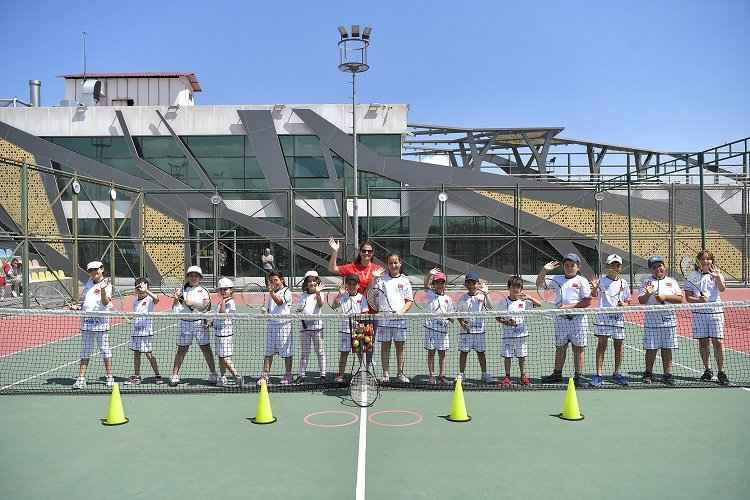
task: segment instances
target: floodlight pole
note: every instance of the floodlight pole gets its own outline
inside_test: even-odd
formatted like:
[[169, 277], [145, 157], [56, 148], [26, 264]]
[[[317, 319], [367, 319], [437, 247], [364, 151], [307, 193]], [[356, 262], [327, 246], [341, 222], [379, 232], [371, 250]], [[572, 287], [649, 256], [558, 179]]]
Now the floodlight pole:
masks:
[[367, 63], [367, 50], [369, 43], [371, 28], [367, 26], [360, 34], [359, 25], [353, 25], [350, 35], [342, 25], [338, 28], [341, 38], [339, 42], [340, 61], [339, 68], [342, 72], [352, 73], [352, 131], [353, 153], [353, 205], [352, 214], [353, 236], [353, 247], [355, 254], [359, 243], [358, 189], [359, 191], [358, 174], [357, 140], [356, 121], [356, 73], [368, 71], [369, 67]]

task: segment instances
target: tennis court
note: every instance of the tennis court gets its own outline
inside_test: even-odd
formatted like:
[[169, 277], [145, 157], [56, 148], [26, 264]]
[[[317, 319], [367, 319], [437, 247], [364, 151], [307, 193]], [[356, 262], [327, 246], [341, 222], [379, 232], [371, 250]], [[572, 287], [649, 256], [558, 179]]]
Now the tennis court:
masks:
[[[750, 457], [750, 433], [745, 416], [750, 409], [750, 394], [744, 389], [716, 389], [645, 391], [578, 391], [578, 401], [585, 420], [571, 423], [551, 416], [562, 410], [564, 392], [465, 392], [470, 423], [451, 423], [440, 417], [451, 411], [451, 394], [440, 392], [386, 391], [373, 407], [363, 411], [347, 402], [343, 391], [270, 394], [276, 424], [255, 426], [246, 419], [255, 415], [256, 394], [156, 396], [122, 395], [128, 425], [104, 427], [98, 421], [106, 416], [108, 396], [64, 398], [50, 396], [4, 397], [0, 419], [4, 430], [0, 442], [4, 457], [0, 475], [0, 498], [74, 497], [79, 498], [356, 498], [358, 461], [365, 460], [364, 495], [371, 499], [394, 498], [745, 498], [750, 484], [745, 465]], [[364, 431], [366, 448], [360, 454], [360, 437]]]
[[[132, 370], [132, 354], [127, 347], [135, 313], [112, 317], [110, 340], [126, 425], [102, 426], [112, 399], [98, 354], [91, 360], [88, 389], [79, 393], [69, 389], [77, 374], [80, 346], [78, 313], [24, 310], [4, 317], [0, 380], [3, 463], [0, 474], [0, 498], [71, 496], [78, 498], [175, 498], [215, 496], [253, 498], [494, 498], [504, 496], [539, 498], [744, 498], [750, 485], [744, 466], [750, 458], [750, 433], [745, 416], [750, 408], [750, 327], [747, 302], [727, 303], [726, 364], [732, 387], [698, 380], [703, 368], [696, 343], [689, 336], [692, 307], [675, 306], [681, 335], [673, 370], [679, 391], [657, 383], [647, 387], [638, 382], [643, 369], [642, 308], [629, 309], [623, 373], [632, 381], [626, 389], [606, 381], [601, 389], [581, 388], [575, 391], [583, 421], [568, 421], [557, 418], [567, 400], [564, 384], [540, 384], [540, 377], [550, 372], [555, 352], [551, 344], [553, 312], [548, 310], [529, 312], [530, 335], [527, 371], [533, 383], [531, 389], [519, 385], [516, 359], [511, 366], [515, 384], [505, 391], [497, 384], [480, 383], [476, 356], [470, 355], [463, 395], [470, 422], [451, 422], [443, 418], [452, 412], [455, 388], [427, 385], [425, 352], [422, 346], [422, 314], [410, 314], [407, 365], [412, 384], [384, 383], [379, 400], [364, 410], [351, 403], [346, 387], [330, 384], [279, 385], [282, 362], [277, 357], [271, 377], [270, 403], [276, 424], [253, 425], [260, 397], [255, 382], [261, 366], [266, 319], [256, 314], [239, 313], [234, 320], [238, 339], [233, 360], [246, 378], [246, 386], [219, 389], [208, 383], [206, 363], [195, 345], [188, 351], [179, 386], [155, 385], [147, 361], [142, 361], [145, 382], [131, 387], [121, 383]], [[170, 373], [178, 315], [157, 312], [154, 317], [154, 348], [163, 375]], [[482, 313], [488, 323], [488, 362], [491, 374], [500, 375], [499, 331], [492, 313]], [[337, 366], [337, 335], [326, 334], [329, 381]], [[584, 374], [594, 373], [595, 338], [589, 336]], [[452, 335], [447, 372], [452, 379], [457, 365], [456, 338]], [[325, 318], [326, 332], [335, 332], [341, 318], [329, 313]], [[605, 376], [611, 372], [612, 346], [605, 356]], [[356, 370], [355, 356], [349, 356], [347, 375]], [[311, 356], [311, 379], [317, 375], [315, 356]], [[591, 323], [597, 310], [584, 311]], [[572, 374], [571, 354], [564, 375]]]

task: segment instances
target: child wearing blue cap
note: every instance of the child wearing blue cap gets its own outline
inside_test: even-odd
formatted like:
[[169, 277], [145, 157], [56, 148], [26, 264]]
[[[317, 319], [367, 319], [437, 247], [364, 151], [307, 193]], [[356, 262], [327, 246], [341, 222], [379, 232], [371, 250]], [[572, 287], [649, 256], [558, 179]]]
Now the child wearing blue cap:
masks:
[[[565, 363], [568, 345], [572, 343], [574, 358], [574, 382], [577, 388], [584, 385], [582, 372], [584, 364], [584, 355], [587, 344], [587, 333], [588, 327], [587, 316], [583, 314], [578, 315], [558, 315], [554, 316], [555, 340], [555, 357], [553, 373], [542, 378], [542, 383], [558, 383], [563, 382], [562, 371]], [[590, 282], [584, 277], [579, 274], [580, 264], [580, 257], [573, 253], [569, 253], [564, 256], [562, 263], [564, 274], [552, 277], [558, 286], [557, 309], [587, 308], [591, 303], [592, 299]], [[546, 274], [560, 266], [559, 262], [551, 261], [540, 269], [537, 279], [537, 286], [543, 286]]]

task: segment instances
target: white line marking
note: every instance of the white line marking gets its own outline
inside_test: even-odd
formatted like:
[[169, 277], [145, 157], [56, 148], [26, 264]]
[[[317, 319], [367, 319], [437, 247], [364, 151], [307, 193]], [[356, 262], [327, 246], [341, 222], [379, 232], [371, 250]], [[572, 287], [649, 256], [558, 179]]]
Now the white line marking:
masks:
[[359, 443], [358, 456], [358, 462], [356, 488], [356, 500], [365, 500], [366, 464], [366, 433], [367, 411], [367, 407], [362, 407], [360, 413]]

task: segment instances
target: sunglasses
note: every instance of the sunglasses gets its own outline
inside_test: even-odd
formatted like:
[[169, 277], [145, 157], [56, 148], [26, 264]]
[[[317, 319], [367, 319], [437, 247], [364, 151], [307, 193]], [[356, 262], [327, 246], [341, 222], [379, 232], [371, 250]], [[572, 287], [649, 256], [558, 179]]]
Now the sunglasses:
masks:
[[375, 251], [371, 249], [362, 249], [361, 248], [360, 253], [372, 253]]

